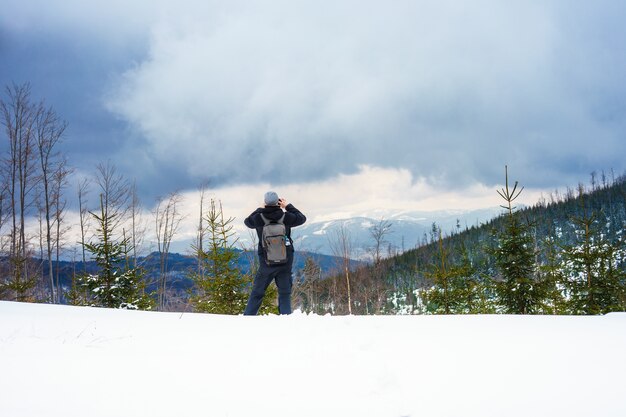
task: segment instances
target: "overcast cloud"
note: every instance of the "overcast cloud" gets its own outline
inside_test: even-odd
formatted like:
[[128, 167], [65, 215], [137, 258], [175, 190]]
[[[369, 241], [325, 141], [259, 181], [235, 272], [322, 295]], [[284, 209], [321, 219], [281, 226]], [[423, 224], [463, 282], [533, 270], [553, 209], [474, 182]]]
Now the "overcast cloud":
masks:
[[[103, 141], [97, 133], [82, 135], [82, 158], [108, 156], [127, 168], [132, 175], [173, 190], [173, 182], [192, 189], [201, 179], [212, 178], [215, 184], [275, 183], [280, 184], [317, 181], [357, 172], [363, 166], [408, 170], [414, 180], [423, 179], [441, 188], [500, 183], [506, 163], [531, 187], [555, 187], [574, 184], [596, 169], [624, 170], [626, 111], [625, 3], [620, 1], [471, 1], [329, 1], [193, 1], [181, 2], [147, 1], [108, 1], [94, 7], [93, 2], [0, 1], [4, 11], [9, 5], [14, 12], [0, 17], [3, 39], [28, 38], [32, 47], [42, 39], [57, 39], [51, 50], [75, 49], [74, 62], [64, 64], [73, 69], [97, 58], [100, 65], [82, 79], [65, 75], [62, 63], [50, 82], [58, 84], [78, 82], [98, 97], [92, 112], [107, 115], [98, 130], [116, 134], [115, 147], [89, 155], [88, 144]], [[69, 121], [85, 131], [96, 116], [69, 117], [82, 106], [78, 92], [66, 104]], [[20, 81], [18, 66], [0, 71], [3, 82]], [[0, 47], [15, 57], [21, 53], [5, 44]], [[63, 103], [62, 91], [57, 91], [51, 101]], [[36, 63], [42, 55], [31, 56]]]

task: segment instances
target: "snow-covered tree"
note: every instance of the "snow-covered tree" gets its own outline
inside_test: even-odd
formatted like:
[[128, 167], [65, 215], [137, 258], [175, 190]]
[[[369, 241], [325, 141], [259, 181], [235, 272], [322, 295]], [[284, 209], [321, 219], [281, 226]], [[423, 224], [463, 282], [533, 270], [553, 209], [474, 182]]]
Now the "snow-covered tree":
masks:
[[552, 233], [542, 239], [542, 246], [544, 255], [544, 259], [539, 268], [542, 279], [546, 282], [547, 292], [543, 308], [543, 314], [568, 314], [567, 302], [564, 295], [566, 279], [563, 269], [563, 253], [558, 240], [558, 230], [553, 228]]
[[579, 190], [580, 194], [581, 214], [572, 219], [577, 226], [576, 233], [577, 241], [565, 247], [563, 256], [566, 262], [568, 299], [571, 313], [578, 314], [602, 314], [614, 311], [623, 311], [625, 307], [624, 302], [626, 290], [626, 272], [623, 267], [624, 247], [623, 237], [618, 238], [614, 243], [608, 240], [606, 234], [601, 231], [598, 214], [588, 210], [583, 191]]
[[120, 214], [119, 212], [113, 213], [108, 212], [102, 196], [101, 195], [100, 214], [90, 213], [97, 225], [96, 240], [85, 244], [85, 248], [93, 257], [98, 267], [98, 272], [94, 274], [85, 274], [80, 279], [81, 284], [88, 289], [88, 304], [101, 307], [133, 309], [150, 309], [153, 305], [151, 298], [144, 292], [144, 282], [140, 269], [131, 267], [129, 254], [133, 252], [130, 243], [130, 238], [123, 232], [121, 237], [116, 238], [114, 226], [119, 224], [117, 218]]

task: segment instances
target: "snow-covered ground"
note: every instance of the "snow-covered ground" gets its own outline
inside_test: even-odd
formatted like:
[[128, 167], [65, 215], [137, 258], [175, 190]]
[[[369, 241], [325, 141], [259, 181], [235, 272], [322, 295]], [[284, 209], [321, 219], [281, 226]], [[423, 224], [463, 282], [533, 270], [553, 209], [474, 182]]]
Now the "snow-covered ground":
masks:
[[516, 316], [442, 316], [340, 317], [303, 315], [252, 317], [170, 313], [159, 313], [0, 302], [0, 417], [109, 416], [243, 416], [250, 417], [307, 416], [365, 416], [380, 417], [423, 416], [504, 417], [573, 416], [626, 417], [626, 312], [594, 317]]

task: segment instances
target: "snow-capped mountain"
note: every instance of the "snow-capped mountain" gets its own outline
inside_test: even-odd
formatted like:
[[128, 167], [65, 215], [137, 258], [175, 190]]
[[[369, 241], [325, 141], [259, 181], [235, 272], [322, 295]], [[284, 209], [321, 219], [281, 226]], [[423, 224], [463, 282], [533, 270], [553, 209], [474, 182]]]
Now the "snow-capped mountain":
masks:
[[308, 223], [293, 230], [292, 235], [299, 250], [305, 250], [328, 255], [337, 255], [332, 247], [337, 245], [338, 233], [343, 227], [349, 237], [352, 250], [352, 258], [359, 259], [366, 259], [371, 256], [371, 248], [375, 245], [371, 230], [383, 220], [391, 224], [390, 231], [385, 235], [382, 254], [386, 256], [390, 252], [396, 253], [411, 249], [417, 246], [423, 241], [425, 236], [429, 237], [434, 222], [445, 234], [483, 223], [498, 215], [502, 210], [498, 207], [491, 208], [469, 211], [454, 210], [429, 212], [423, 211], [398, 211], [394, 212], [381, 210], [359, 216], [329, 221]]

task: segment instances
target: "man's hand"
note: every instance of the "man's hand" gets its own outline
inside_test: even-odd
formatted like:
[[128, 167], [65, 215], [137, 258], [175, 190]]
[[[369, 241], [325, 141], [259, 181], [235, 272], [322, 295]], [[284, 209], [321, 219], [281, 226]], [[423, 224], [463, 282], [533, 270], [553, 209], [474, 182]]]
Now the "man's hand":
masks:
[[279, 198], [278, 203], [279, 201], [279, 206], [283, 209], [285, 209], [288, 204], [287, 200], [283, 198]]

